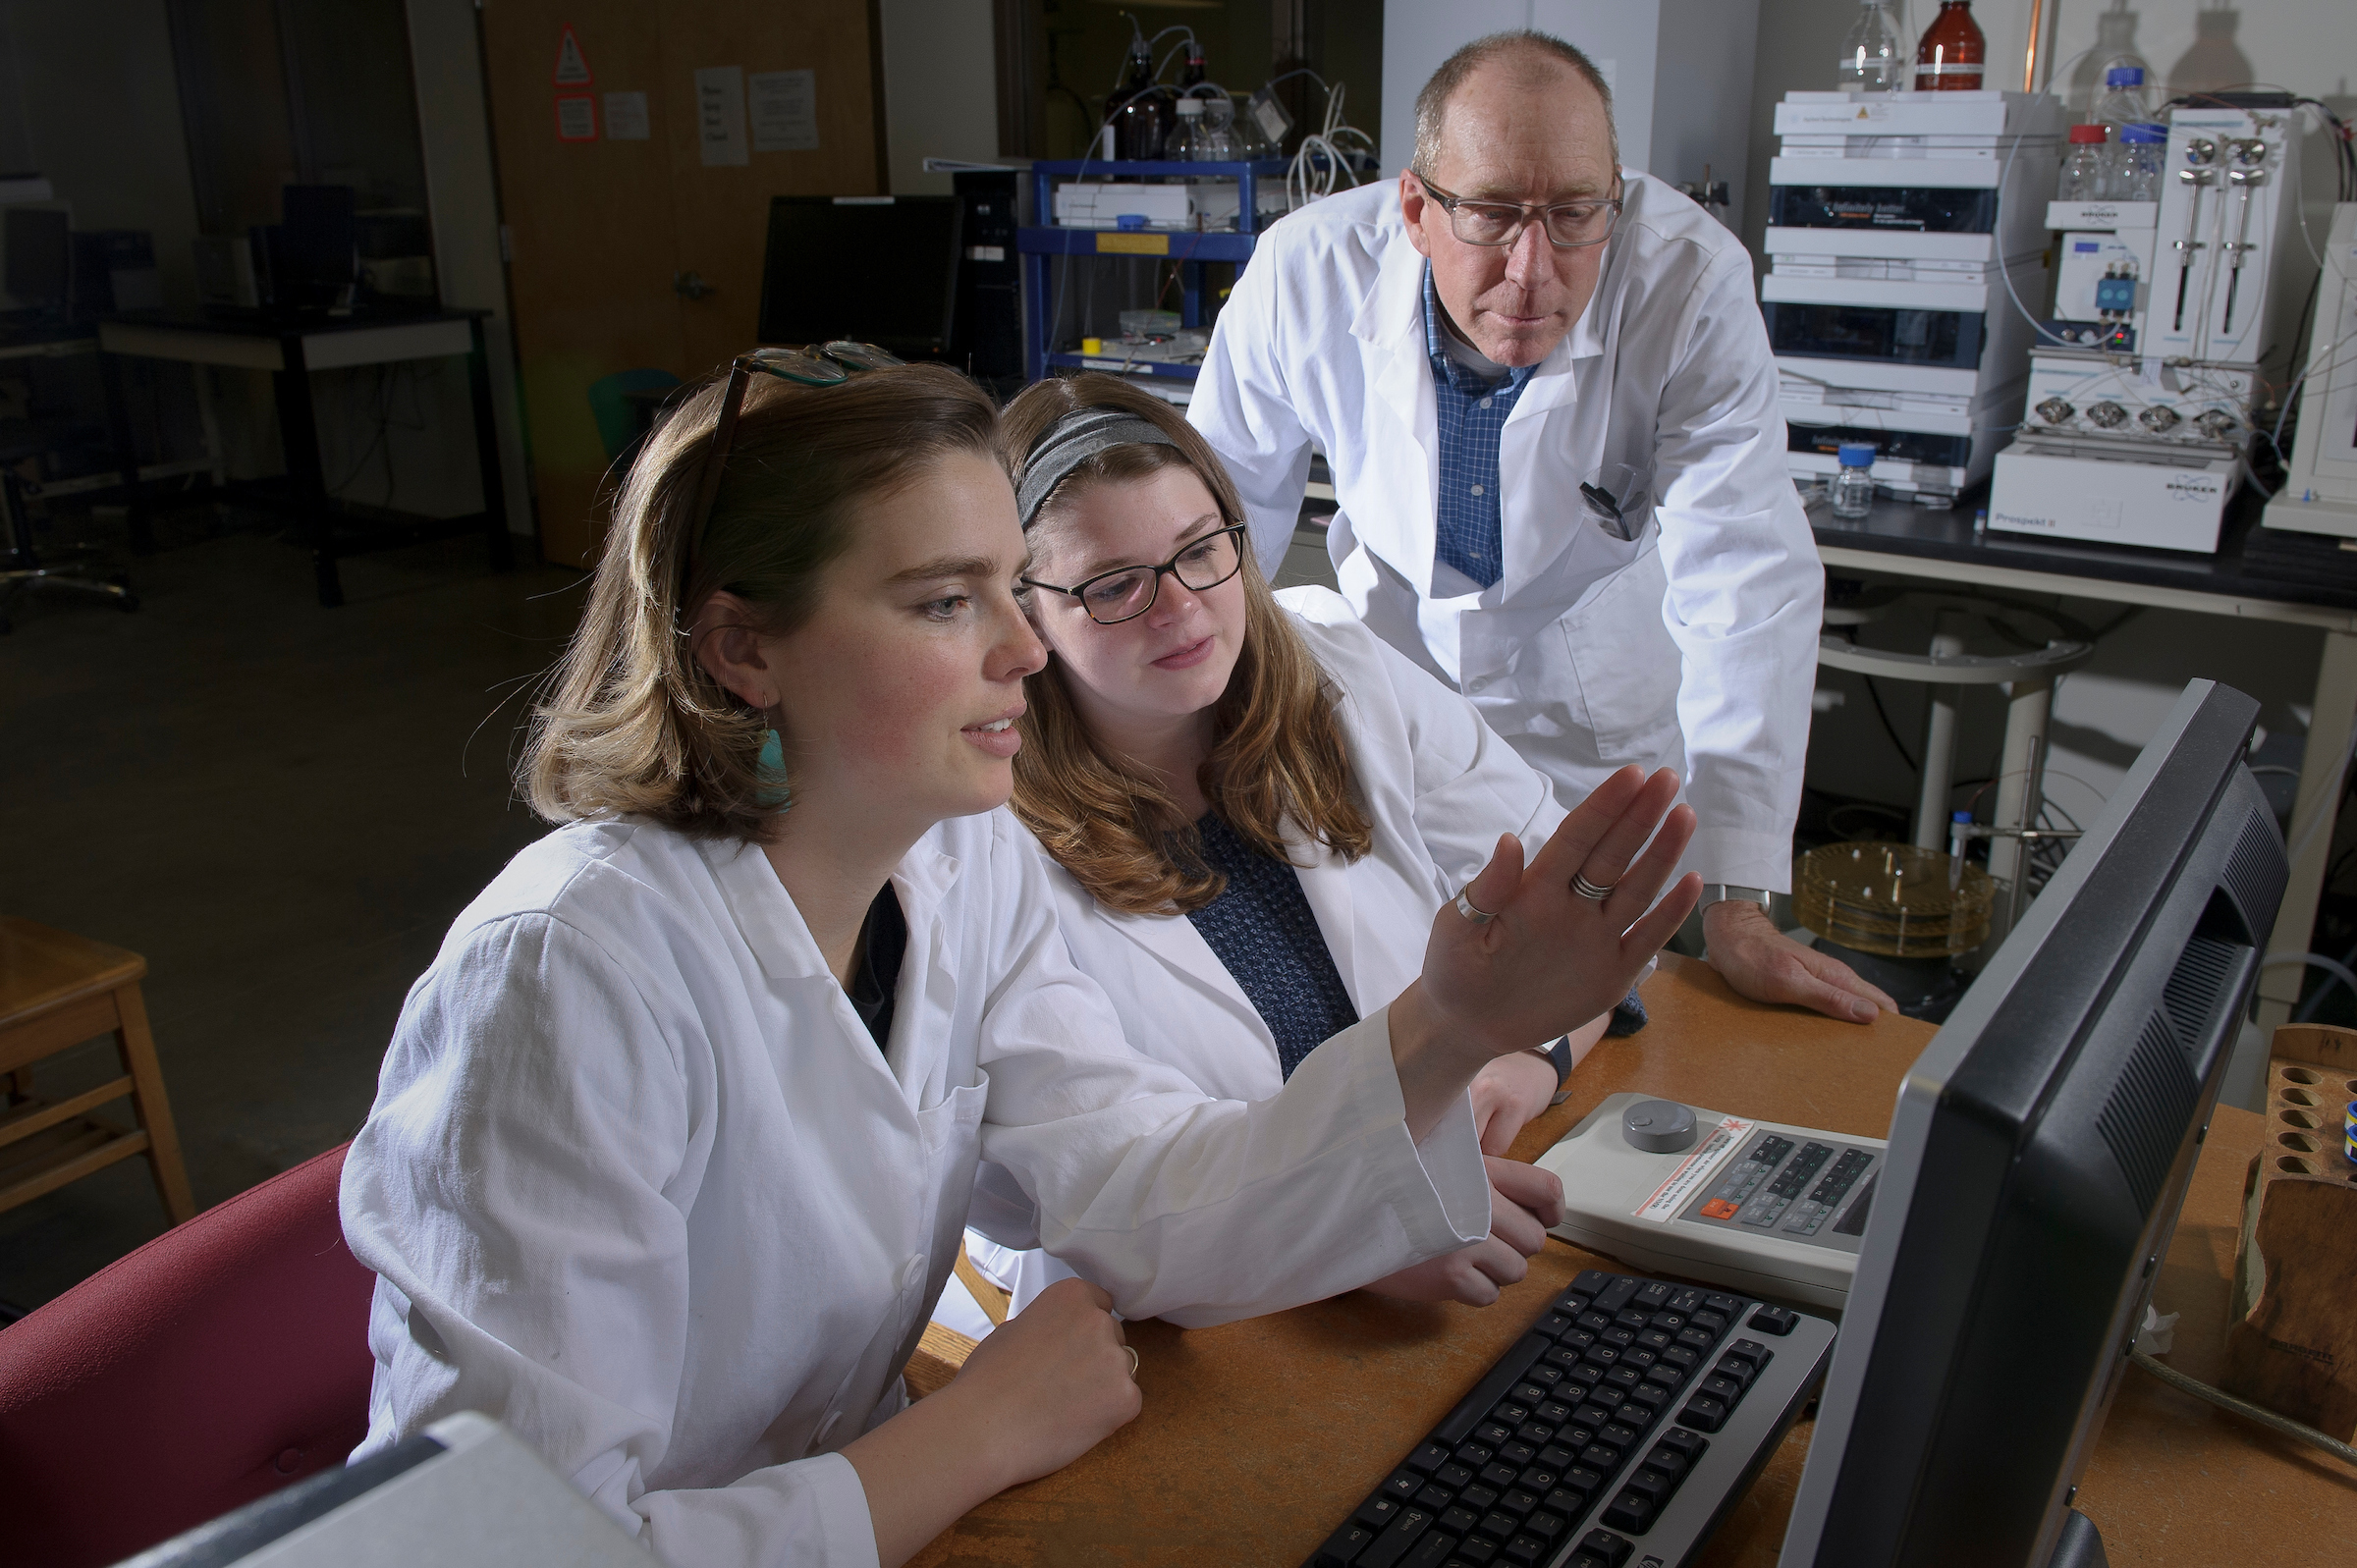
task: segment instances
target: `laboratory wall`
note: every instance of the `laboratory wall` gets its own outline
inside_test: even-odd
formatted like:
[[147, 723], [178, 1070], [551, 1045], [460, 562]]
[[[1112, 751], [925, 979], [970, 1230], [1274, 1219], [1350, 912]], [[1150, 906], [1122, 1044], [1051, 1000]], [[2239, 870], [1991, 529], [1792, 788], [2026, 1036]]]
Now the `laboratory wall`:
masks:
[[[2321, 632], [2153, 608], [2105, 636], [2092, 663], [2063, 679], [2056, 697], [2049, 791], [2059, 809], [2081, 819], [2117, 784], [2187, 679], [2204, 676], [2231, 683], [2264, 703], [2263, 727], [2296, 740], [2307, 727]], [[2080, 113], [2091, 99], [2104, 57], [2124, 48], [2144, 57], [2165, 95], [2255, 81], [2324, 99], [2345, 118], [2357, 109], [2357, 7], [2346, 0], [2275, 0], [2237, 8], [2184, 0], [2046, 0], [2049, 38], [2042, 41], [2040, 75]], [[1748, 201], [1740, 204], [1742, 234], [1757, 255], [1765, 224], [1767, 162], [1776, 150], [1771, 119], [1778, 99], [1794, 87], [1830, 88], [1841, 38], [1857, 17], [1857, 0], [1761, 0], [1750, 120]], [[1898, 756], [1860, 677], [1825, 671], [1818, 684], [1840, 704], [1817, 714], [1809, 756], [1810, 786], [1912, 810], [1918, 784]], [[1988, 37], [1992, 84], [2020, 87], [2031, 0], [1974, 0], [1973, 13]], [[2002, 725], [2002, 704], [1992, 694], [1966, 695], [1956, 766], [1959, 781], [1991, 772]], [[2330, 155], [2321, 131], [2304, 140], [2305, 212], [2320, 244], [2330, 213]], [[1923, 688], [1877, 682], [1889, 718], [1911, 754], [1921, 754]], [[1905, 612], [1866, 630], [1864, 641], [1921, 652], [1931, 633], [1928, 614]], [[1937, 12], [1936, 0], [1891, 1], [1891, 11], [1911, 42]], [[2121, 613], [2118, 606], [2064, 602], [2061, 608], [2099, 629]], [[1949, 804], [1962, 807], [1979, 784], [1967, 784]]]
[[990, 162], [999, 153], [991, 0], [880, 0], [890, 188], [894, 194], [948, 193], [954, 189], [949, 175], [923, 173], [922, 162], [927, 156]]

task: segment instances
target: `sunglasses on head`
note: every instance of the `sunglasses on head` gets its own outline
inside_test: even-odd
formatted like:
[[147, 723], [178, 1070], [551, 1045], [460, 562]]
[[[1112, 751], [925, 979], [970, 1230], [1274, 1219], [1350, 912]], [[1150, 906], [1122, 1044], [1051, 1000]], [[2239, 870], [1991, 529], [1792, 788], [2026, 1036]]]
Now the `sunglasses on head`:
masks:
[[758, 349], [733, 359], [712, 440], [703, 461], [695, 502], [685, 543], [685, 566], [681, 584], [683, 593], [692, 580], [747, 387], [755, 374], [767, 375], [800, 386], [821, 387], [841, 384], [858, 373], [903, 365], [906, 362], [875, 345], [840, 340], [814, 346]]

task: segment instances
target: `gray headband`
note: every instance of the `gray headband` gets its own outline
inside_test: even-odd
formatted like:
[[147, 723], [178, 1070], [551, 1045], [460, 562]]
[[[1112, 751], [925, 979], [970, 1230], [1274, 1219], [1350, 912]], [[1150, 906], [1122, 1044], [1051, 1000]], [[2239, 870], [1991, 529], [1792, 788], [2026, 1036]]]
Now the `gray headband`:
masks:
[[1176, 447], [1179, 444], [1158, 426], [1135, 414], [1116, 408], [1091, 407], [1067, 415], [1035, 449], [1025, 463], [1017, 491], [1018, 513], [1022, 528], [1029, 529], [1053, 490], [1077, 466], [1112, 447], [1138, 444]]

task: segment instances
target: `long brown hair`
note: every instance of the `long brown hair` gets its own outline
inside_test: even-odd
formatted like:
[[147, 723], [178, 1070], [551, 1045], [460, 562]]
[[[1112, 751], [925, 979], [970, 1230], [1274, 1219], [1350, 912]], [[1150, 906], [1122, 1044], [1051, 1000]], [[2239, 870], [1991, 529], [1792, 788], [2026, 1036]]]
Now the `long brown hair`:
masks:
[[[1346, 751], [1336, 711], [1340, 696], [1271, 591], [1246, 541], [1239, 574], [1246, 600], [1245, 635], [1229, 683], [1214, 712], [1214, 748], [1198, 774], [1203, 792], [1234, 834], [1261, 854], [1289, 863], [1286, 824], [1353, 860], [1372, 850], [1372, 827], [1351, 793]], [[1014, 759], [1013, 809], [1056, 859], [1103, 904], [1129, 913], [1184, 912], [1206, 905], [1223, 892], [1227, 878], [1203, 862], [1198, 835], [1167, 790], [1101, 747], [1075, 709], [1061, 663], [1052, 657], [1046, 669], [1026, 679], [1022, 747]], [[1006, 409], [1003, 434], [1019, 481], [1022, 462], [1067, 414], [1088, 407], [1119, 408], [1154, 423], [1177, 444], [1114, 446], [1080, 464], [1052, 491], [1039, 514], [1041, 526], [1054, 527], [1060, 506], [1085, 485], [1135, 481], [1171, 465], [1188, 466], [1203, 480], [1228, 524], [1245, 520], [1233, 481], [1206, 441], [1166, 403], [1110, 375], [1085, 374], [1034, 384]]]
[[718, 380], [688, 400], [642, 446], [619, 500], [581, 622], [550, 681], [550, 695], [536, 710], [519, 771], [519, 786], [536, 812], [553, 823], [621, 812], [641, 814], [699, 838], [763, 838], [791, 781], [764, 776], [758, 757], [769, 722], [721, 686], [695, 659], [686, 627], [707, 596], [724, 588], [746, 602], [755, 632], [782, 637], [805, 622], [818, 605], [822, 570], [850, 545], [856, 505], [895, 492], [952, 454], [974, 454], [1002, 462], [994, 404], [970, 382], [941, 366], [911, 366], [860, 374], [839, 386], [809, 388], [756, 374], [749, 385], [689, 581], [684, 543], [723, 394]]

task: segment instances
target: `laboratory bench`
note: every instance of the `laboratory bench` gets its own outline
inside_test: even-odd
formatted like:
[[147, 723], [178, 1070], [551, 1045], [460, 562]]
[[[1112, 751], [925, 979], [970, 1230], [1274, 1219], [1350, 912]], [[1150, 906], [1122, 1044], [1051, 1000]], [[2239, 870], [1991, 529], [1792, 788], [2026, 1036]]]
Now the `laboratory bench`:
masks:
[[[1138, 1356], [1143, 1414], [1068, 1468], [984, 1502], [912, 1559], [917, 1568], [1014, 1563], [1044, 1568], [1102, 1563], [1287, 1568], [1302, 1563], [1582, 1269], [1618, 1266], [1551, 1238], [1525, 1277], [1490, 1308], [1394, 1302], [1358, 1292], [1217, 1328], [1182, 1330], [1153, 1320], [1124, 1325]], [[1632, 1038], [1603, 1041], [1570, 1078], [1568, 1099], [1524, 1129], [1511, 1154], [1533, 1160], [1609, 1095], [1624, 1090], [1858, 1136], [1885, 1135], [1901, 1078], [1936, 1031], [1894, 1014], [1863, 1027], [1739, 1000], [1706, 964], [1668, 954], [1641, 992], [1652, 1022]], [[2074, 1502], [2099, 1526], [2111, 1564], [2308, 1564], [2319, 1542], [2344, 1537], [2357, 1500], [2357, 1477], [2323, 1455], [2127, 1370]], [[2204, 1382], [2219, 1378], [2245, 1166], [2264, 1139], [2260, 1115], [2219, 1108], [2154, 1292], [2158, 1310], [2180, 1315], [2167, 1364]], [[1765, 1568], [1776, 1560], [1813, 1428], [1804, 1414], [1697, 1560], [1708, 1568]]]
[[[1987, 487], [1967, 492], [1945, 513], [1886, 498], [1863, 519], [1836, 518], [1825, 504], [1813, 505], [1808, 513], [1822, 561], [1831, 573], [1864, 572], [1935, 583], [2193, 612], [2228, 620], [2313, 626], [2324, 632], [2312, 711], [2289, 831], [2292, 872], [2268, 951], [2271, 960], [2307, 953], [2332, 841], [2345, 767], [2357, 735], [2357, 557], [2326, 539], [2259, 530], [2257, 519], [2264, 498], [2247, 485], [2229, 504], [2220, 551], [2212, 555], [2031, 536], [1975, 527]], [[2296, 963], [2272, 963], [2261, 979], [2259, 1026], [2269, 1032], [2286, 1020], [2299, 996], [2303, 969]]]

